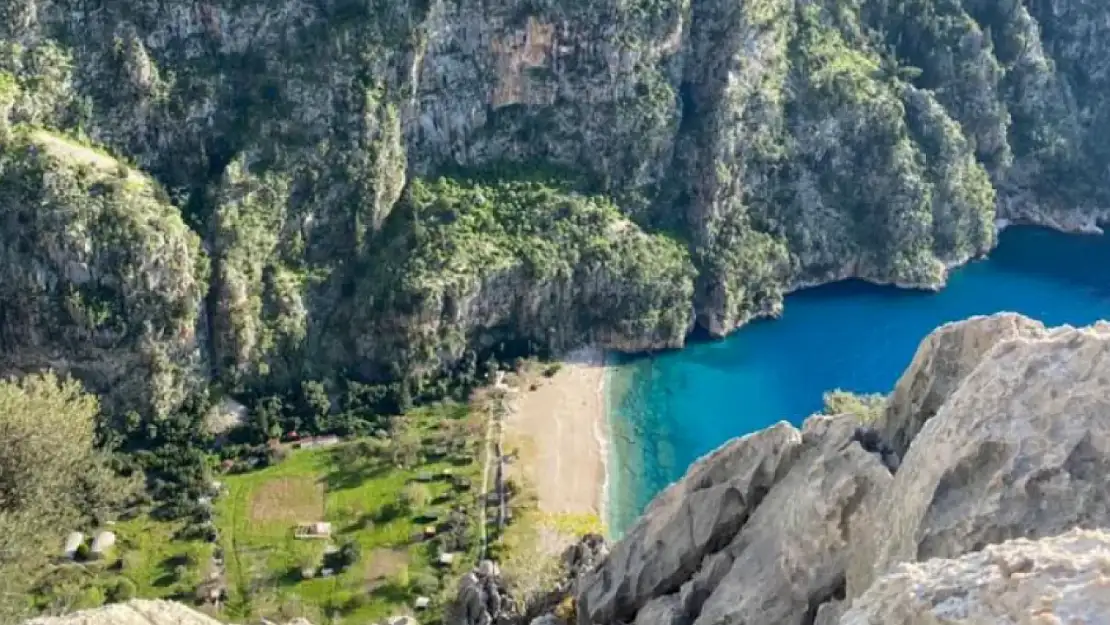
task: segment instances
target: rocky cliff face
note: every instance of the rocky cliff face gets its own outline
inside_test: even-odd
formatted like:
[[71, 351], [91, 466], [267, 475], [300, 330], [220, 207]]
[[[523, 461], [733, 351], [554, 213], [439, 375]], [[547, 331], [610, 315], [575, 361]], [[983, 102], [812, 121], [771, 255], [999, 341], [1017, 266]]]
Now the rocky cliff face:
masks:
[[188, 229], [156, 183], [122, 163], [87, 146], [44, 131], [14, 131], [0, 137], [0, 329], [0, 372], [54, 368], [75, 374], [102, 395], [105, 407], [114, 410], [136, 409], [147, 414], [164, 413], [181, 402], [189, 386], [197, 384], [200, 355], [196, 329], [208, 266], [196, 235]]
[[[868, 0], [855, 4], [762, 0], [738, 4], [721, 0], [467, 1], [93, 2], [14, 0], [0, 14], [0, 111], [5, 125], [37, 125], [89, 140], [130, 161], [167, 189], [168, 200], [203, 241], [211, 266], [202, 339], [215, 375], [232, 388], [349, 371], [381, 379], [446, 370], [505, 338], [559, 347], [591, 342], [622, 349], [674, 346], [692, 320], [715, 336], [780, 309], [784, 291], [852, 276], [882, 283], [934, 288], [944, 283], [945, 267], [984, 253], [993, 245], [996, 218], [1091, 230], [1110, 204], [1102, 181], [1110, 156], [1099, 135], [1107, 129], [1105, 9], [1090, 3]], [[618, 272], [587, 256], [572, 258], [572, 277], [534, 278], [534, 242], [500, 248], [517, 269], [470, 268], [454, 294], [416, 284], [435, 263], [428, 255], [428, 227], [405, 188], [444, 174], [457, 181], [573, 180], [561, 193], [610, 198], [621, 214], [602, 238], [617, 250]], [[610, 326], [596, 331], [588, 320], [592, 302], [613, 300]], [[662, 274], [646, 260], [671, 243], [682, 251]], [[644, 289], [643, 275], [678, 285], [661, 293]], [[642, 232], [668, 241], [639, 246], [621, 238]], [[451, 335], [451, 348], [411, 342]], [[390, 296], [406, 284], [417, 297]], [[544, 236], [533, 214], [525, 225]]]
[[1064, 622], [1100, 623], [1099, 588], [1105, 586], [1107, 534], [1097, 528], [1110, 528], [1110, 492], [1102, 478], [1110, 467], [1110, 430], [1104, 417], [1110, 406], [1110, 326], [1046, 329], [1038, 323], [1009, 313], [942, 326], [925, 340], [900, 382], [877, 429], [904, 458], [893, 474], [851, 416], [813, 416], [798, 430], [785, 423], [733, 441], [695, 464], [684, 478], [659, 495], [611, 554], [578, 584], [578, 625], [616, 622], [672, 625], [862, 623], [975, 623], [1024, 622], [1023, 618], [1052, 615]]

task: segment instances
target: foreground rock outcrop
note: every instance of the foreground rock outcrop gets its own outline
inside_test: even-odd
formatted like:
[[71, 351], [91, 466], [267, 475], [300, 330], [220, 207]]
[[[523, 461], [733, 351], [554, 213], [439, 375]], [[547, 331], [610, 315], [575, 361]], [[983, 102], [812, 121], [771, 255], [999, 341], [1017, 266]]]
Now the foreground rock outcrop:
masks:
[[133, 600], [126, 603], [114, 604], [93, 610], [82, 611], [63, 616], [37, 618], [26, 621], [24, 625], [223, 625], [218, 621], [176, 602], [157, 600]]
[[[957, 559], [1011, 539], [1048, 540], [1044, 545], [1028, 541], [1004, 549], [1042, 551], [1085, 571], [1090, 586], [1073, 596], [1085, 596], [1102, 584], [1100, 559], [1079, 557], [1072, 538], [1052, 538], [1075, 528], [1110, 527], [1110, 492], [1104, 477], [1110, 469], [1110, 325], [1051, 329], [1019, 315], [1003, 314], [943, 326], [924, 341], [875, 428], [858, 431], [855, 416], [811, 416], [800, 431], [784, 423], [731, 442], [696, 464], [683, 479], [659, 495], [633, 529], [578, 586], [578, 623], [799, 625], [919, 622], [884, 598], [859, 598], [879, 587], [894, 597], [896, 585], [944, 570], [942, 563], [897, 568], [932, 558]], [[884, 462], [872, 442], [885, 436], [884, 450], [904, 454], [901, 464]], [[990, 605], [994, 585], [985, 584], [977, 601]], [[1018, 599], [1007, 599], [1010, 610], [1036, 609]], [[967, 576], [972, 561], [953, 566]], [[967, 623], [1000, 622], [973, 615]], [[1049, 573], [1037, 584], [1055, 584]], [[1086, 614], [1099, 614], [1094, 603]]]
[[[898, 562], [956, 557], [1008, 539], [1052, 537], [1074, 527], [1110, 527], [1110, 418], [1110, 323], [1089, 328], [1045, 330], [1001, 339], [981, 359], [914, 438], [897, 475], [868, 518], [862, 521], [848, 581], [848, 593], [851, 598], [863, 592], [878, 576]], [[971, 322], [962, 326], [968, 335], [982, 329]]]
[[1030, 623], [1064, 623], [1101, 624], [1110, 621], [1110, 534], [1105, 531], [1072, 530], [1062, 535], [1034, 541], [1019, 538], [953, 559], [931, 559], [923, 562], [899, 565], [890, 573], [877, 580], [840, 619], [840, 625], [932, 625], [938, 623], [954, 625], [984, 625]]

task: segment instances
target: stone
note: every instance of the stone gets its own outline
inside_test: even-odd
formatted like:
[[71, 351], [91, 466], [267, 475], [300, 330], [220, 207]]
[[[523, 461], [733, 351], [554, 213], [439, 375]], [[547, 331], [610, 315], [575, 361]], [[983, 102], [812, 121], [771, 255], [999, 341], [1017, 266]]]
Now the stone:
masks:
[[607, 623], [631, 617], [653, 597], [676, 591], [697, 569], [703, 558], [728, 543], [778, 478], [789, 468], [801, 445], [801, 435], [795, 428], [784, 422], [765, 430], [730, 442], [695, 463], [682, 480], [670, 486], [653, 500], [640, 520], [612, 550], [596, 569], [584, 576], [578, 586], [578, 623]]
[[460, 578], [454, 604], [447, 609], [444, 621], [447, 625], [487, 625], [491, 623], [515, 622], [523, 617], [517, 613], [517, 607], [512, 600], [501, 578], [499, 569], [493, 562], [484, 561]]
[[900, 564], [873, 584], [840, 619], [840, 625], [934, 625], [941, 622], [947, 625], [1055, 624], [1102, 625], [1110, 621], [1110, 534], [1103, 530], [1096, 531], [1073, 529], [1061, 535], [1037, 540], [1018, 539], [991, 546], [955, 559], [931, 559], [923, 562]]
[[683, 625], [688, 622], [685, 616], [683, 607], [680, 599], [675, 593], [650, 599], [636, 614], [634, 625]]
[[918, 347], [910, 365], [898, 380], [887, 404], [887, 409], [877, 425], [881, 439], [889, 443], [899, 456], [904, 456], [911, 441], [964, 379], [980, 362], [985, 354], [999, 342], [1018, 336], [1040, 336], [1046, 331], [1042, 323], [1010, 312], [946, 324], [931, 332]]
[[813, 625], [838, 625], [843, 614], [847, 607], [843, 601], [837, 601], [835, 600], [824, 603], [819, 606], [814, 618]]
[[[968, 360], [938, 368], [929, 386], [953, 390], [912, 441], [899, 471], [870, 518], [859, 520], [859, 542], [854, 546], [847, 587], [848, 597], [858, 597], [878, 577], [899, 562], [956, 557], [1015, 537], [1036, 538], [1057, 535], [1073, 527], [1110, 526], [1110, 492], [1105, 477], [1110, 471], [1110, 324], [1101, 323], [1086, 329], [1060, 328], [1045, 332], [1016, 317], [978, 318], [937, 331], [958, 345], [994, 345], [988, 349], [962, 350]], [[942, 379], [946, 375], [961, 379], [956, 383]]]
[[76, 612], [65, 616], [34, 618], [24, 622], [24, 625], [223, 625], [218, 621], [176, 602], [159, 600], [137, 600], [113, 604], [94, 609]]
[[854, 537], [850, 529], [851, 518], [875, 504], [893, 480], [889, 472], [875, 455], [866, 451], [852, 438], [858, 421], [851, 415], [811, 417], [803, 427], [806, 449], [783, 478], [776, 483], [726, 549], [732, 564], [700, 606], [696, 601], [683, 607], [696, 625], [724, 623], [804, 623], [812, 608], [842, 592], [849, 553]]

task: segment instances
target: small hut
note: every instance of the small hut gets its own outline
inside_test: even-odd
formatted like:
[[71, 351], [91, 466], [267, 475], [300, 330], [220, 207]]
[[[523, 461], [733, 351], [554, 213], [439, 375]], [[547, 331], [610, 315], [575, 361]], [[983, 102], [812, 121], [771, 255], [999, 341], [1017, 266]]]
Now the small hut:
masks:
[[455, 554], [451, 553], [440, 553], [437, 561], [439, 565], [447, 567], [451, 566], [453, 563], [455, 558]]
[[425, 596], [417, 597], [414, 603], [414, 608], [417, 610], [425, 610], [429, 608], [430, 604], [430, 598]]
[[114, 532], [108, 531], [102, 531], [97, 533], [90, 546], [90, 555], [95, 558], [102, 557], [109, 549], [113, 547], [116, 541], [116, 536]]
[[63, 552], [63, 557], [71, 560], [75, 558], [78, 550], [85, 540], [85, 535], [80, 532], [71, 532], [67, 537], [64, 543]]
[[315, 522], [311, 523], [300, 523], [294, 530], [294, 537], [298, 539], [325, 539], [330, 538], [332, 530], [331, 523], [325, 522]]

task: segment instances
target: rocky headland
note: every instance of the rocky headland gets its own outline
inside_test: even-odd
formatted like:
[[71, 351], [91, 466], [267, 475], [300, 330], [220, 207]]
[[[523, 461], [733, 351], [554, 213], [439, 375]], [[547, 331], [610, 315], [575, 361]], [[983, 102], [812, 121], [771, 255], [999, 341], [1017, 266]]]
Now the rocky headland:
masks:
[[813, 416], [798, 430], [786, 422], [731, 442], [695, 464], [684, 478], [657, 497], [634, 528], [578, 587], [578, 624], [626, 622], [671, 624], [954, 623], [1103, 622], [1097, 596], [1106, 589], [1110, 564], [1104, 556], [1110, 536], [1110, 490], [1102, 477], [1110, 464], [1110, 325], [1051, 329], [1018, 315], [1004, 314], [941, 326], [923, 342], [895, 388], [882, 417], [863, 431], [855, 416]]
[[[624, 539], [609, 548], [593, 536], [566, 553], [567, 580], [552, 592], [550, 608], [572, 596], [574, 609], [545, 613], [541, 606], [515, 606], [503, 598], [495, 567], [487, 565], [465, 577], [450, 623], [464, 625], [517, 622], [660, 625], [874, 625], [1038, 623], [1102, 624], [1110, 614], [1110, 489], [1105, 481], [1110, 464], [1110, 325], [1051, 328], [1012, 313], [944, 325], [924, 340], [877, 422], [862, 425], [854, 415], [814, 415], [799, 429], [785, 422], [727, 443], [692, 466], [685, 477], [658, 495]], [[97, 624], [103, 621], [58, 621]]]

